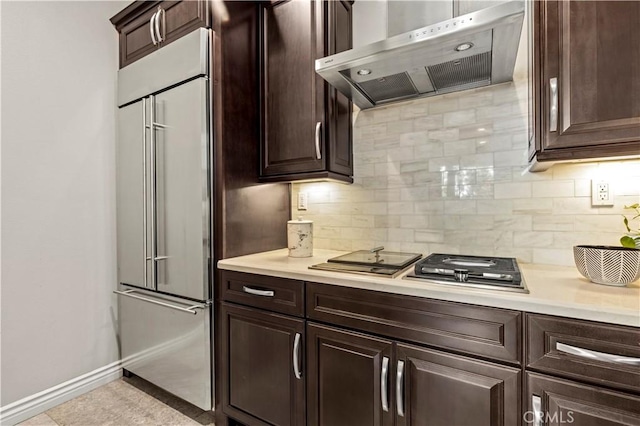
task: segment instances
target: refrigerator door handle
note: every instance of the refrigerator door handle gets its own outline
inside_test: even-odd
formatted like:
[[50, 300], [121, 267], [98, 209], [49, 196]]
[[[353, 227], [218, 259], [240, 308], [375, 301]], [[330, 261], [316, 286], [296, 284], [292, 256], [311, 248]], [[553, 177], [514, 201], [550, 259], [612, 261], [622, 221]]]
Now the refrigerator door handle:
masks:
[[147, 240], [148, 236], [147, 219], [148, 210], [147, 199], [147, 143], [146, 132], [148, 127], [146, 123], [146, 100], [142, 99], [142, 120], [143, 126], [142, 130], [143, 138], [142, 142], [143, 148], [142, 153], [143, 157], [143, 251], [145, 258], [143, 274], [143, 283], [145, 287], [149, 287], [148, 278], [148, 268], [146, 262], [151, 259], [148, 252], [148, 247]]
[[206, 304], [196, 304], [186, 307], [177, 306], [169, 303], [145, 297], [138, 295], [135, 290], [126, 290], [122, 291], [114, 290], [113, 293], [120, 295], [129, 297], [151, 303], [183, 312], [189, 313], [195, 315], [199, 312], [194, 309], [205, 309], [209, 306]]
[[150, 106], [150, 148], [151, 152], [150, 159], [150, 172], [151, 180], [150, 197], [151, 211], [151, 227], [150, 231], [151, 235], [151, 250], [150, 257], [154, 260], [151, 264], [151, 274], [152, 288], [157, 290], [157, 272], [155, 260], [157, 256], [156, 237], [156, 172], [156, 149], [155, 126], [155, 96], [151, 94], [149, 98]]

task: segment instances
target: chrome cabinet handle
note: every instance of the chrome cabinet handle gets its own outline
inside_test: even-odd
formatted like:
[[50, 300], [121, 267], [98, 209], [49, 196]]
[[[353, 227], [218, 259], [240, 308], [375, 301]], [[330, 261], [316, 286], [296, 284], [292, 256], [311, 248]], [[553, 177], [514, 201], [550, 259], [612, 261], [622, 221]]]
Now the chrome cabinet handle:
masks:
[[605, 362], [613, 363], [636, 366], [640, 366], [640, 358], [636, 358], [612, 354], [600, 352], [568, 345], [557, 341], [555, 346], [557, 351], [578, 356], [584, 358]]
[[302, 374], [300, 370], [299, 360], [300, 352], [300, 341], [301, 337], [300, 333], [296, 333], [294, 340], [293, 351], [293, 364], [294, 372], [296, 379], [302, 379]]
[[551, 97], [550, 106], [549, 129], [550, 132], [557, 132], [558, 110], [558, 85], [557, 78], [550, 78], [550, 89]]
[[396, 389], [396, 401], [397, 415], [404, 417], [404, 409], [403, 386], [404, 364], [404, 361], [398, 361], [397, 366]]
[[207, 304], [197, 304], [190, 306], [186, 307], [186, 308], [157, 300], [141, 296], [136, 293], [135, 290], [128, 290], [122, 291], [114, 290], [113, 293], [124, 296], [132, 298], [154, 304], [195, 315], [198, 313], [195, 309], [203, 309], [207, 308]]
[[154, 46], [158, 44], [158, 42], [156, 39], [154, 30], [155, 20], [157, 18], [158, 12], [157, 12], [153, 14], [150, 20], [150, 25], [149, 23], [151, 38]]
[[243, 291], [246, 293], [259, 296], [268, 297], [274, 297], [274, 291], [270, 290], [261, 290], [252, 288], [247, 286], [243, 286]]
[[158, 11], [156, 12], [157, 16], [155, 20], [155, 29], [158, 40], [158, 44], [159, 43], [165, 40], [162, 36], [160, 29], [160, 16], [162, 16], [162, 27], [164, 30], [164, 18], [165, 10], [160, 7], [158, 7]]
[[316, 160], [320, 160], [322, 157], [320, 149], [320, 144], [321, 126], [322, 122], [317, 122], [315, 132], [315, 140]]
[[542, 405], [540, 396], [532, 395], [532, 406], [534, 418], [533, 416], [533, 426], [543, 426], [543, 421], [542, 423], [543, 417], [542, 409], [541, 405]]
[[381, 399], [382, 407], [383, 411], [387, 412], [389, 411], [388, 396], [387, 386], [388, 382], [388, 377], [389, 357], [383, 357], [382, 367], [381, 374], [381, 384], [380, 382], [381, 390]]

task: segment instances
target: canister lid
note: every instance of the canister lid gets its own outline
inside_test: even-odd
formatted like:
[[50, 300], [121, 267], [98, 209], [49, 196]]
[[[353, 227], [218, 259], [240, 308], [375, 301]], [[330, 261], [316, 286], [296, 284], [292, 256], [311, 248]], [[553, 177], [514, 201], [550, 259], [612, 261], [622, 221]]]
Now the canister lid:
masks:
[[290, 220], [286, 223], [291, 224], [311, 224], [314, 222], [311, 220], [303, 220], [303, 216], [299, 216], [297, 220]]

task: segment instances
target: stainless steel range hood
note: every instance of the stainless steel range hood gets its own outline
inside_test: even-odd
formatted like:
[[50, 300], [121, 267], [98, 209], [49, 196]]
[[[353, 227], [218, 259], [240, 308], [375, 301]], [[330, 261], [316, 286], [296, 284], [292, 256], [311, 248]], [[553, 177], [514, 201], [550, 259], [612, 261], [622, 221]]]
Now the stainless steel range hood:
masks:
[[436, 95], [504, 82], [512, 80], [513, 73], [524, 16], [524, 1], [510, 1], [397, 35], [392, 37], [317, 60], [315, 64], [316, 72], [337, 89], [351, 99], [359, 108], [364, 109], [411, 98]]

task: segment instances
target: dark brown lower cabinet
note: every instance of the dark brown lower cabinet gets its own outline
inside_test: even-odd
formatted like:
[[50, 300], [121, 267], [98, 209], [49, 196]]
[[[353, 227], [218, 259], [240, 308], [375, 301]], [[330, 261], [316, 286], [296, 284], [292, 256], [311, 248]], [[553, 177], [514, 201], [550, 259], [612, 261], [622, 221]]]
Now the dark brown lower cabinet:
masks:
[[414, 347], [398, 343], [396, 347], [397, 364], [393, 372], [396, 391], [394, 408], [397, 426], [468, 426], [504, 426], [518, 425], [520, 421], [521, 406], [520, 402], [521, 370], [438, 351]]
[[411, 346], [367, 335], [310, 323], [307, 326], [308, 389], [307, 394], [308, 425], [323, 426], [395, 425], [400, 426], [508, 426], [520, 424], [521, 405], [520, 400], [521, 370], [439, 351]]
[[[525, 405], [526, 409], [522, 417], [526, 423], [536, 425], [565, 425], [588, 426], [631, 425], [640, 425], [640, 397], [620, 392], [613, 391], [598, 387], [579, 383], [534, 373], [527, 373], [527, 379], [528, 399]], [[536, 423], [534, 411], [539, 411], [539, 416]]]
[[[393, 425], [394, 418], [391, 409], [391, 389], [392, 341], [317, 324], [307, 323], [307, 366], [308, 398], [307, 403], [308, 417], [307, 426], [370, 426]], [[383, 394], [388, 396], [387, 411], [383, 406]], [[386, 365], [386, 372], [382, 370]]]
[[223, 335], [221, 346], [223, 371], [222, 384], [223, 413], [247, 425], [261, 425], [294, 426], [303, 425], [305, 421], [305, 380], [303, 367], [305, 334], [304, 320], [260, 310], [222, 303]]

